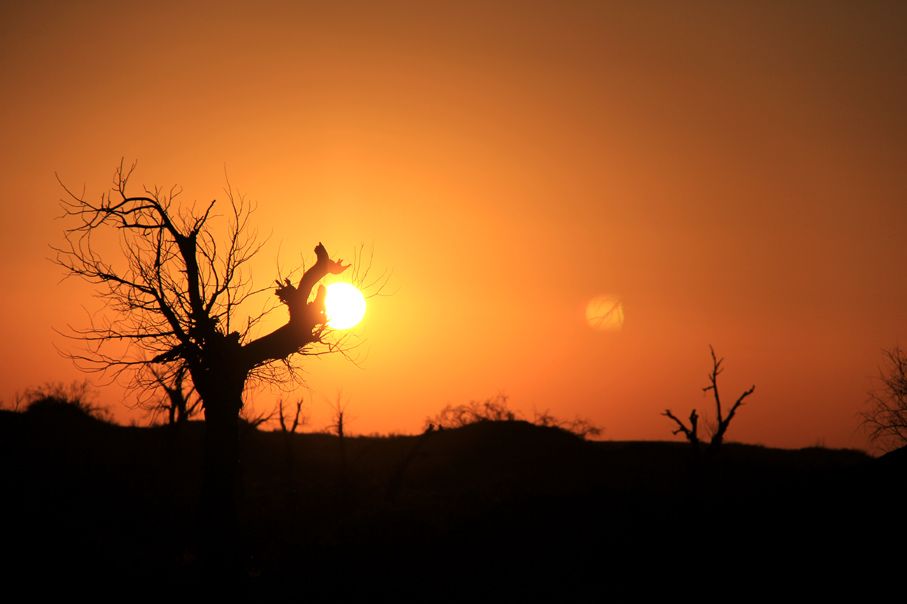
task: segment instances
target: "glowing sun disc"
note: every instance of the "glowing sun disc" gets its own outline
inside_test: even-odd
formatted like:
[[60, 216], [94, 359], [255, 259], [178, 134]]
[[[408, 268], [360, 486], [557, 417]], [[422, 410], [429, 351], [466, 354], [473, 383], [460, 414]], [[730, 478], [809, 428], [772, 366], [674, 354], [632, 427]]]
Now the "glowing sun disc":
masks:
[[366, 302], [364, 296], [357, 288], [350, 284], [341, 282], [337, 282], [327, 286], [327, 291], [325, 301], [327, 324], [330, 328], [340, 330], [352, 328], [362, 320], [366, 311]]

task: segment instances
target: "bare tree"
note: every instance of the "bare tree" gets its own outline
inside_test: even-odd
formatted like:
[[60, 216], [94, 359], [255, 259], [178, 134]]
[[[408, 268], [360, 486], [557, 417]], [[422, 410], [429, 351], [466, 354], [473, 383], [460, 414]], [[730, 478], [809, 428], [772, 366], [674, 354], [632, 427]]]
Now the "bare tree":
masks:
[[342, 397], [342, 393], [338, 392], [335, 403], [328, 402], [332, 410], [334, 423], [328, 426], [326, 430], [328, 433], [335, 432], [338, 436], [340, 460], [339, 479], [339, 491], [341, 500], [345, 505], [348, 501], [348, 467], [346, 449], [346, 438], [348, 433], [344, 430], [349, 424], [352, 419], [347, 412], [347, 408], [349, 404], [349, 399], [344, 402]]
[[712, 391], [716, 406], [716, 419], [717, 423], [712, 431], [711, 438], [703, 457], [700, 445], [699, 432], [699, 416], [695, 409], [691, 412], [688, 426], [668, 409], [663, 415], [674, 421], [678, 428], [672, 432], [676, 435], [682, 432], [692, 445], [695, 458], [700, 469], [706, 469], [720, 448], [729, 425], [745, 398], [754, 393], [755, 385], [743, 392], [731, 407], [726, 416], [724, 417], [717, 385], [718, 375], [724, 370], [720, 367], [724, 359], [718, 359], [715, 354], [714, 349], [710, 346], [713, 363], [713, 368], [709, 375], [710, 385], [703, 388], [703, 392]]
[[[57, 249], [56, 262], [70, 274], [96, 285], [108, 311], [90, 319], [88, 327], [67, 334], [85, 345], [70, 355], [83, 370], [113, 371], [116, 376], [130, 376], [132, 386], [148, 385], [148, 369], [166, 383], [174, 383], [180, 372], [186, 370], [203, 405], [206, 425], [204, 475], [199, 512], [204, 546], [214, 558], [231, 550], [235, 528], [234, 489], [239, 456], [238, 423], [247, 381], [270, 376], [274, 367], [290, 367], [291, 356], [338, 351], [325, 336], [331, 333], [325, 322], [325, 287], [314, 288], [326, 275], [343, 273], [350, 266], [331, 259], [323, 244], [315, 248], [316, 261], [295, 285], [287, 278], [273, 291], [289, 312], [289, 320], [278, 329], [254, 339], [251, 332], [265, 313], [242, 320], [238, 308], [261, 289], [254, 289], [247, 263], [262, 249], [249, 222], [252, 207], [228, 185], [226, 204], [182, 205], [175, 201], [181, 189], [146, 188], [137, 196], [126, 191], [134, 166], [125, 170], [122, 163], [113, 176], [113, 189], [95, 203], [63, 186], [68, 196], [62, 200], [65, 220], [76, 223], [65, 231], [65, 244]], [[122, 256], [116, 264], [104, 258], [111, 253]], [[214, 225], [226, 221], [226, 228], [219, 235]], [[120, 251], [110, 247], [117, 238]]]
[[868, 393], [867, 410], [861, 413], [863, 427], [868, 433], [871, 442], [879, 446], [884, 450], [890, 451], [907, 445], [907, 353], [896, 345], [885, 352], [887, 359], [886, 366], [880, 368], [879, 383]]
[[304, 399], [300, 397], [294, 402], [295, 410], [293, 419], [288, 428], [287, 416], [284, 410], [284, 402], [282, 399], [278, 401], [278, 410], [279, 422], [282, 432], [287, 435], [295, 433], [298, 427], [306, 424], [308, 420], [303, 410]]
[[345, 428], [351, 420], [346, 411], [350, 401], [349, 400], [343, 401], [342, 392], [338, 392], [335, 403], [325, 398], [325, 400], [331, 408], [332, 412], [333, 423], [326, 427], [326, 432], [331, 433], [333, 432], [337, 434], [342, 444], [345, 434]]
[[164, 398], [154, 397], [146, 407], [150, 409], [153, 421], [155, 416], [161, 412], [166, 413], [169, 425], [174, 428], [178, 428], [200, 411], [201, 399], [197, 396], [192, 396], [194, 389], [187, 382], [188, 365], [182, 363], [168, 377], [159, 372], [157, 367], [152, 365], [148, 368], [158, 386], [158, 390], [163, 390]]

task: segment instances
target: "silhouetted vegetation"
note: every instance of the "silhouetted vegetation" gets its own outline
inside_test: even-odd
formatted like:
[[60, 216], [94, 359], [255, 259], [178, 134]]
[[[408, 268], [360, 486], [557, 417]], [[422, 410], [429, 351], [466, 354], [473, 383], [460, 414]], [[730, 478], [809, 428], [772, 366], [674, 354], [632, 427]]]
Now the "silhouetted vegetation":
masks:
[[577, 417], [572, 421], [561, 420], [550, 414], [547, 410], [541, 413], [536, 412], [532, 420], [528, 420], [520, 411], [510, 410], [508, 402], [508, 397], [502, 393], [483, 401], [472, 401], [468, 403], [456, 406], [449, 404], [442, 409], [437, 415], [426, 419], [425, 426], [427, 430], [437, 429], [456, 428], [477, 423], [491, 421], [528, 421], [538, 426], [553, 427], [572, 433], [583, 438], [587, 438], [600, 436], [604, 430], [592, 424], [589, 419]]
[[[114, 174], [113, 189], [96, 202], [63, 186], [68, 196], [62, 200], [63, 216], [69, 224], [63, 246], [57, 249], [56, 261], [68, 274], [94, 284], [106, 304], [105, 313], [90, 318], [88, 327], [69, 333], [81, 348], [69, 354], [83, 370], [111, 372], [130, 380], [135, 389], [165, 389], [169, 397], [161, 404], [175, 420], [188, 418], [192, 412], [184, 397], [193, 389], [204, 407], [206, 455], [199, 516], [208, 558], [219, 560], [211, 569], [228, 568], [236, 545], [234, 496], [239, 460], [239, 432], [244, 390], [254, 380], [294, 380], [292, 360], [298, 355], [344, 351], [337, 343], [318, 349], [332, 333], [326, 324], [324, 276], [342, 274], [350, 266], [331, 258], [322, 243], [315, 246], [316, 261], [295, 285], [289, 278], [278, 280], [273, 292], [288, 311], [289, 321], [275, 331], [253, 339], [251, 334], [266, 312], [252, 317], [239, 316], [241, 305], [263, 289], [254, 287], [246, 266], [261, 249], [249, 219], [254, 208], [228, 186], [226, 204], [210, 203], [185, 207], [177, 201], [181, 189], [146, 188], [138, 195], [130, 194], [129, 180], [136, 166], [126, 169], [122, 163]], [[107, 260], [96, 242], [103, 237], [116, 237], [123, 257], [118, 263]]]
[[890, 451], [907, 445], [907, 353], [897, 346], [885, 351], [887, 361], [885, 366], [881, 368], [877, 386], [869, 392], [867, 403], [868, 409], [861, 413], [863, 427], [868, 432], [871, 442], [885, 450]]
[[689, 416], [689, 426], [679, 419], [668, 408], [663, 415], [674, 421], [678, 427], [673, 431], [675, 435], [682, 432], [692, 446], [695, 467], [694, 472], [707, 472], [711, 463], [721, 447], [726, 432], [739, 407], [743, 404], [744, 399], [754, 392], [755, 385], [741, 394], [724, 417], [717, 384], [718, 375], [724, 370], [720, 367], [724, 359], [717, 359], [714, 350], [710, 345], [710, 350], [713, 362], [713, 367], [708, 377], [710, 385], [703, 388], [703, 392], [712, 392], [716, 407], [716, 424], [711, 432], [711, 438], [703, 453], [699, 436], [699, 417], [695, 408]]
[[295, 456], [293, 451], [294, 435], [300, 427], [304, 426], [308, 423], [309, 419], [303, 409], [304, 405], [304, 398], [298, 397], [293, 405], [295, 407], [293, 415], [292, 421], [288, 421], [288, 415], [285, 409], [286, 404], [284, 400], [280, 399], [277, 406], [279, 423], [284, 439], [286, 454], [285, 460], [288, 473], [292, 473]]
[[298, 428], [307, 424], [309, 420], [303, 411], [304, 399], [300, 397], [294, 403], [295, 408], [292, 422], [287, 421], [287, 415], [285, 411], [285, 401], [280, 399], [277, 406], [279, 422], [282, 432], [289, 434], [296, 433]]
[[86, 419], [105, 421], [110, 421], [111, 417], [108, 411], [93, 401], [96, 397], [97, 393], [89, 381], [75, 381], [67, 385], [59, 382], [49, 382], [41, 386], [27, 389], [21, 397], [17, 397], [16, 409], [21, 410], [32, 415], [36, 415], [61, 421], [78, 421]]
[[[858, 531], [869, 512], [898, 504], [903, 463], [878, 463], [860, 452], [811, 448], [791, 451], [724, 443], [717, 486], [700, 498], [689, 498], [683, 478], [685, 443], [583, 441], [562, 430], [518, 421], [484, 420], [453, 429], [389, 438], [345, 436], [345, 454], [335, 434], [250, 431], [243, 441], [243, 479], [238, 486], [238, 526], [244, 546], [236, 589], [264, 596], [297, 593], [318, 601], [342, 593], [358, 597], [395, 592], [517, 590], [587, 588], [591, 576], [613, 594], [674, 589], [679, 578], [700, 572], [704, 565], [716, 572], [712, 584], [727, 590], [759, 578], [766, 564], [782, 569], [806, 559], [829, 572], [900, 536], [898, 527], [882, 532]], [[76, 421], [62, 431], [28, 413], [0, 412], [0, 466], [5, 496], [0, 501], [3, 518], [7, 585], [51, 583], [67, 590], [159, 589], [168, 593], [190, 593], [205, 575], [192, 525], [204, 455], [204, 424], [189, 420], [172, 441], [168, 427], [137, 428]], [[694, 533], [705, 526], [728, 527], [728, 536], [717, 549], [713, 540]], [[291, 471], [284, 462], [287, 438], [293, 439]], [[346, 483], [337, 480], [343, 454], [348, 458]], [[178, 450], [178, 464], [162, 451]], [[653, 572], [665, 580], [651, 585]]]
[[[191, 418], [196, 417], [200, 414], [202, 401], [187, 378], [188, 366], [184, 364], [178, 366], [171, 375], [161, 374], [156, 367], [152, 366], [148, 368], [158, 386], [158, 390], [153, 392], [143, 406], [150, 411], [153, 423], [159, 413], [165, 413], [169, 424], [175, 427], [183, 424]], [[164, 396], [159, 396], [158, 391], [163, 391]]]

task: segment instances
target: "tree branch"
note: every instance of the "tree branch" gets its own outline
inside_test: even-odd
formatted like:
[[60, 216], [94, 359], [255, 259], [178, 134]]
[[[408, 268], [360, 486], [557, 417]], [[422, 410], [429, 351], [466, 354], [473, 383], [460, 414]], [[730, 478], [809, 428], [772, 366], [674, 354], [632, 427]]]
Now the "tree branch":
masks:
[[320, 342], [325, 325], [325, 288], [321, 285], [314, 300], [308, 303], [308, 299], [315, 284], [329, 274], [340, 274], [350, 266], [343, 264], [342, 260], [336, 261], [331, 260], [323, 244], [319, 243], [315, 250], [317, 259], [315, 264], [306, 271], [300, 280], [298, 288], [293, 286], [288, 279], [276, 289], [275, 294], [289, 308], [290, 320], [286, 325], [248, 344], [243, 347], [244, 365], [251, 369], [272, 361], [285, 359], [310, 344]]
[[671, 419], [678, 425], [677, 429], [672, 432], [676, 435], [683, 432], [685, 436], [697, 450], [699, 441], [698, 436], [698, 421], [699, 417], [695, 409], [691, 412], [690, 419], [690, 428], [687, 428], [685, 424], [671, 413], [670, 409], [661, 414]]

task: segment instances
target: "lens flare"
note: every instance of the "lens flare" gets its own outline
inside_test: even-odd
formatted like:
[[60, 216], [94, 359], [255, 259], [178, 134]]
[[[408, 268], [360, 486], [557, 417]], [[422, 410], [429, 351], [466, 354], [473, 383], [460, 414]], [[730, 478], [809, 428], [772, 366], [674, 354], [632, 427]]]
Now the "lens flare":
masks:
[[623, 325], [624, 319], [624, 312], [622, 303], [619, 297], [611, 295], [599, 295], [592, 299], [589, 303], [586, 310], [586, 318], [590, 326], [597, 331], [619, 331]]

